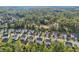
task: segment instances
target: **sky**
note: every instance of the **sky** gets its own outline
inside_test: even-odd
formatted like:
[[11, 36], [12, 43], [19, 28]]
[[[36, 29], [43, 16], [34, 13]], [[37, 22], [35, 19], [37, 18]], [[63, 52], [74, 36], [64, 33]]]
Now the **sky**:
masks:
[[79, 0], [0, 0], [0, 6], [79, 6]]

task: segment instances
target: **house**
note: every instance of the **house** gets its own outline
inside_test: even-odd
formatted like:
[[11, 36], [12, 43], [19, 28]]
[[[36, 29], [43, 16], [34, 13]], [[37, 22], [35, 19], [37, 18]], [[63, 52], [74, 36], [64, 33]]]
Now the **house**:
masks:
[[5, 33], [7, 32], [8, 34], [8, 29], [5, 28], [3, 29]]
[[78, 37], [75, 33], [71, 33], [70, 37], [71, 35], [71, 37], [74, 41], [78, 41]]
[[54, 41], [55, 40], [59, 39], [58, 38], [58, 33], [57, 32], [53, 32]]
[[19, 35], [18, 34], [14, 34], [13, 36], [12, 34], [12, 39], [16, 41], [17, 39], [18, 41]]
[[2, 23], [2, 19], [0, 17], [0, 26]]
[[46, 37], [49, 37], [49, 34], [51, 33], [47, 32], [45, 34]]
[[22, 29], [22, 33], [25, 34], [27, 34], [28, 30], [26, 29]]
[[71, 38], [69, 34], [68, 33], [66, 41], [70, 41]]
[[75, 36], [74, 32], [73, 34], [72, 32], [70, 35], [71, 38], [74, 38]]
[[74, 46], [72, 42], [68, 41], [66, 41], [65, 44], [65, 46], [72, 47]]
[[44, 44], [45, 42], [46, 47], [49, 48], [51, 44], [51, 42], [50, 38], [46, 38]]
[[66, 33], [62, 33], [62, 39], [66, 39], [65, 40], [67, 39], [67, 34]]
[[34, 36], [30, 35], [28, 37], [28, 43], [32, 44], [34, 41], [33, 37]]
[[29, 35], [33, 35], [34, 34], [34, 30], [29, 30], [28, 33]]
[[14, 29], [9, 29], [8, 32], [10, 33], [14, 33]]
[[19, 38], [22, 40], [26, 41], [27, 37], [25, 34], [21, 34], [23, 35]]
[[23, 35], [20, 37], [22, 43], [26, 44], [28, 42], [27, 37], [25, 34], [21, 34]]
[[4, 28], [8, 28], [8, 23], [6, 21], [3, 25]]
[[9, 37], [8, 33], [3, 33], [2, 37], [2, 41], [5, 42], [7, 42], [9, 38]]
[[78, 36], [76, 35], [75, 34], [74, 41], [78, 41]]
[[37, 32], [36, 35], [37, 37], [41, 37], [42, 33], [43, 32]]
[[2, 33], [4, 33], [4, 29], [0, 29], [0, 33], [4, 34]]
[[37, 45], [41, 45], [43, 42], [41, 37], [37, 37], [36, 40]]
[[21, 39], [21, 43], [26, 44], [28, 42], [27, 37], [27, 36], [23, 34], [20, 38]]
[[17, 34], [21, 33], [21, 29], [15, 29], [15, 31]]

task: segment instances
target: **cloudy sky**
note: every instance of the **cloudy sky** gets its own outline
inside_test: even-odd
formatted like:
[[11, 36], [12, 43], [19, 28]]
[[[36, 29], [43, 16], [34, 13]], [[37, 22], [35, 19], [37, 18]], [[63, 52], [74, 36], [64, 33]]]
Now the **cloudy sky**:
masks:
[[16, 5], [19, 6], [79, 6], [79, 0], [0, 0], [0, 6], [13, 6], [11, 5], [16, 6]]

